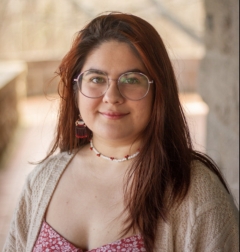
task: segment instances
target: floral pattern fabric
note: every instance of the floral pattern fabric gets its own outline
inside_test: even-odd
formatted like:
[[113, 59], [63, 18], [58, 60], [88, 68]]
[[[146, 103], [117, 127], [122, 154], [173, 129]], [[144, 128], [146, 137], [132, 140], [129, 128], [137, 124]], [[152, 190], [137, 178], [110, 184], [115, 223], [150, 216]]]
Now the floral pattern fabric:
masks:
[[[41, 228], [38, 238], [33, 249], [33, 252], [83, 252], [82, 249], [76, 247], [55, 231], [48, 223], [44, 221]], [[87, 252], [146, 252], [144, 245], [143, 239], [141, 235], [135, 235], [130, 237], [121, 239], [110, 244], [104, 245], [102, 247], [90, 250]]]

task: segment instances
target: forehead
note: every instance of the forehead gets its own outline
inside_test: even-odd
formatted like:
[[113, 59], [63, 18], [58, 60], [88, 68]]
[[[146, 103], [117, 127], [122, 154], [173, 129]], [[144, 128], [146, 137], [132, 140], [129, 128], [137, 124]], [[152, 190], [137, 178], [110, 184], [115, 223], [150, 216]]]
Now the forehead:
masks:
[[93, 49], [88, 55], [82, 68], [82, 72], [91, 69], [98, 69], [107, 73], [115, 74], [119, 74], [128, 71], [132, 69], [138, 69], [143, 72], [146, 72], [146, 69], [142, 61], [135, 51], [129, 44], [123, 42], [113, 41], [108, 41], [99, 45], [98, 47]]

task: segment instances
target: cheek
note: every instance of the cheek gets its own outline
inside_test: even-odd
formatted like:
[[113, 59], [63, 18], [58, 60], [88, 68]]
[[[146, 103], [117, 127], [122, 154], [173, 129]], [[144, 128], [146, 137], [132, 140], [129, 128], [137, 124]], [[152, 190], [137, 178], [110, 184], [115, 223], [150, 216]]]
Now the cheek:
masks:
[[151, 91], [146, 98], [146, 99], [142, 105], [141, 109], [142, 109], [143, 112], [144, 110], [145, 115], [146, 116], [144, 117], [149, 119], [151, 117], [153, 105], [153, 96]]
[[137, 123], [142, 126], [140, 127], [144, 127], [149, 123], [151, 116], [152, 110], [152, 106], [151, 99], [147, 99], [149, 100], [146, 100], [140, 104], [139, 103], [136, 107], [137, 114], [136, 112], [136, 123]]
[[78, 100], [78, 106], [80, 113], [82, 117], [85, 122], [89, 121], [89, 120], [93, 114], [97, 107], [98, 101], [95, 99], [91, 99], [84, 96], [80, 94]]
[[89, 108], [89, 105], [86, 99], [80, 94], [78, 97], [78, 106], [80, 113], [83, 118], [84, 120], [84, 118], [87, 113], [86, 111], [89, 110], [86, 108]]

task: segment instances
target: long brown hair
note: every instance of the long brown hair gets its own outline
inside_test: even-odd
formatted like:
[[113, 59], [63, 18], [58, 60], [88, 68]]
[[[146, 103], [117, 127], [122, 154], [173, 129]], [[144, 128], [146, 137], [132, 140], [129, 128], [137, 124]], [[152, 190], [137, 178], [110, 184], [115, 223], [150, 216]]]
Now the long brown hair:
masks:
[[216, 166], [210, 158], [193, 150], [188, 127], [179, 99], [176, 80], [170, 60], [162, 40], [158, 33], [149, 23], [134, 15], [118, 13], [108, 13], [95, 18], [81, 31], [77, 35], [70, 50], [60, 64], [58, 73], [61, 79], [59, 86], [59, 92], [61, 99], [56, 139], [48, 157], [58, 148], [62, 152], [67, 150], [70, 154], [75, 149], [86, 144], [88, 140], [80, 140], [75, 138], [75, 123], [79, 113], [76, 103], [77, 88], [73, 80], [80, 73], [86, 58], [91, 51], [106, 41], [115, 40], [129, 44], [134, 51], [139, 55], [154, 82], [153, 89], [153, 107], [150, 121], [143, 134], [143, 145], [139, 154], [129, 172], [127, 181], [133, 183], [126, 183], [125, 192], [126, 209], [130, 215], [126, 222], [126, 229], [122, 232], [126, 232], [132, 228], [140, 231], [144, 238], [145, 247], [149, 252], [153, 251], [158, 222], [160, 219], [167, 221], [168, 211], [174, 203], [182, 201], [189, 190], [191, 162], [198, 159], [217, 174], [222, 182], [226, 186]]

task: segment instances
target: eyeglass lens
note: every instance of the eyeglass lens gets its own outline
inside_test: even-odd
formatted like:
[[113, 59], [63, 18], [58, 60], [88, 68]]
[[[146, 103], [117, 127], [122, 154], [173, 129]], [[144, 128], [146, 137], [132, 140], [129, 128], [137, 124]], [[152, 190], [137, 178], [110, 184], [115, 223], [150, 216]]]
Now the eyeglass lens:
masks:
[[[149, 81], [147, 77], [143, 74], [135, 72], [130, 72], [124, 74], [119, 77], [118, 82], [118, 88], [120, 93], [126, 98], [132, 100], [138, 100], [143, 98], [148, 93], [149, 87]], [[79, 87], [82, 94], [90, 98], [95, 98], [103, 96], [107, 90], [109, 85], [109, 81], [108, 77], [105, 73], [98, 71], [94, 70], [90, 70], [81, 74], [78, 80]]]

